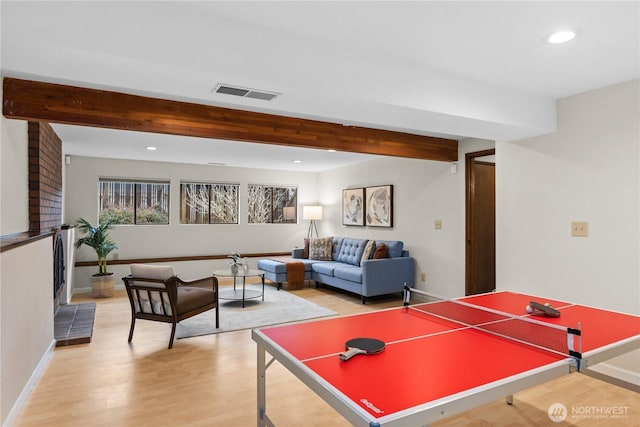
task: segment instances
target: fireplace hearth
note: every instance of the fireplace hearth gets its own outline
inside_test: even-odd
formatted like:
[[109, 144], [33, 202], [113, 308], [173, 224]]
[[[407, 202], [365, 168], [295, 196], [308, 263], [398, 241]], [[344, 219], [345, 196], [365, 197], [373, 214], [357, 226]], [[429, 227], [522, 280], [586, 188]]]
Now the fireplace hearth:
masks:
[[75, 238], [75, 226], [63, 225], [55, 234], [54, 242], [53, 269], [54, 317], [54, 336], [57, 347], [91, 342], [96, 308], [96, 303], [70, 304], [72, 293], [73, 265], [75, 258], [74, 244]]
[[91, 343], [95, 315], [96, 303], [83, 303], [81, 304], [69, 304], [60, 306], [55, 316], [54, 323], [54, 337], [56, 341], [56, 347], [87, 343]]

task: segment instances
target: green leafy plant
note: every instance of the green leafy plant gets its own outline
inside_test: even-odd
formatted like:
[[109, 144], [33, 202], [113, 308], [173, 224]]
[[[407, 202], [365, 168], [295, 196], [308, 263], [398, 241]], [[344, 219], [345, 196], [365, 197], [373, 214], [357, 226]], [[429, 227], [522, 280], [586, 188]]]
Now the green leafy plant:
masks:
[[133, 209], [121, 208], [112, 208], [110, 209], [101, 211], [99, 217], [99, 223], [103, 223], [109, 221], [113, 224], [134, 224], [134, 218]]
[[102, 222], [98, 226], [94, 226], [85, 219], [81, 218], [77, 220], [78, 231], [84, 235], [75, 242], [75, 247], [79, 248], [85, 245], [94, 249], [97, 255], [99, 271], [96, 275], [105, 275], [112, 274], [107, 272], [107, 255], [119, 246], [109, 237], [109, 230], [113, 229], [113, 225], [114, 221], [112, 219]]

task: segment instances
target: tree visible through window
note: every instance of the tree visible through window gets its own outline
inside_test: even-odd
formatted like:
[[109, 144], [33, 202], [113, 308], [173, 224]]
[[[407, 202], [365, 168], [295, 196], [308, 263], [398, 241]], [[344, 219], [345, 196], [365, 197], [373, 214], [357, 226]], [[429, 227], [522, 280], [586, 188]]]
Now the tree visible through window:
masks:
[[99, 222], [101, 223], [109, 219], [113, 220], [115, 224], [169, 224], [169, 196], [170, 186], [168, 182], [149, 182], [109, 179], [99, 179]]
[[217, 183], [213, 184], [197, 183], [181, 183], [181, 209], [180, 222], [184, 224], [238, 224], [238, 197], [239, 185], [235, 184]]
[[297, 223], [297, 187], [281, 187], [250, 184], [248, 187], [248, 223]]

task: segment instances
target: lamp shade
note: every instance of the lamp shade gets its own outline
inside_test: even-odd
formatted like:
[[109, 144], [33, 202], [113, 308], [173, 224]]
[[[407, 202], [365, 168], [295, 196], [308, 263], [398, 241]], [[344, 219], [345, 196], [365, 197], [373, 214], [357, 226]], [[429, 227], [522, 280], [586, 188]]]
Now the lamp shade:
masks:
[[303, 206], [303, 219], [308, 220], [321, 220], [322, 218], [322, 206], [316, 205], [310, 205], [306, 206]]

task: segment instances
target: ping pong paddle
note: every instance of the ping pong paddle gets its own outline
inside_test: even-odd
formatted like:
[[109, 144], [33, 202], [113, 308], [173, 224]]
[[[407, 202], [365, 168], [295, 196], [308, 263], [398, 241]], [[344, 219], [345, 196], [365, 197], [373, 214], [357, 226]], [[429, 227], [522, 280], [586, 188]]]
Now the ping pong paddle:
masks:
[[560, 316], [560, 312], [549, 305], [545, 305], [535, 301], [530, 301], [529, 305], [535, 309], [541, 311], [546, 315], [553, 317], [558, 317]]
[[348, 360], [354, 356], [360, 354], [376, 354], [382, 352], [385, 347], [385, 342], [372, 338], [355, 338], [347, 341], [345, 347], [346, 347], [346, 351], [339, 354], [340, 360], [344, 361]]

